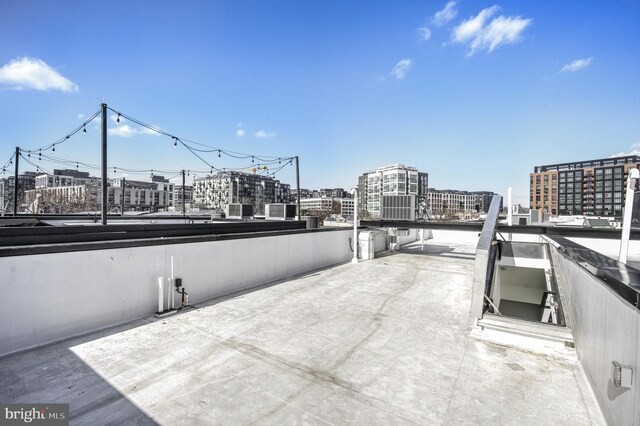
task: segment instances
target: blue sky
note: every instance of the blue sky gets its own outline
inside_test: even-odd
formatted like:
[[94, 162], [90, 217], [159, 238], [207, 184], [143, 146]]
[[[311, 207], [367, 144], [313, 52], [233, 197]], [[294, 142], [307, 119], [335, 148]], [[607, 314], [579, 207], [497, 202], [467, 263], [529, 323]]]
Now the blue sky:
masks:
[[[379, 166], [400, 162], [430, 173], [430, 187], [469, 190], [490, 190], [506, 195], [506, 187], [513, 186], [516, 201], [528, 204], [528, 175], [535, 165], [598, 158], [640, 150], [640, 1], [550, 1], [544, 2], [484, 1], [246, 1], [128, 2], [0, 0], [0, 168], [18, 146], [32, 150], [61, 138], [97, 110], [102, 100], [113, 108], [183, 138], [224, 149], [251, 154], [300, 157], [302, 188], [353, 187], [359, 174]], [[109, 123], [109, 166], [136, 169], [177, 170], [208, 170], [207, 166], [182, 147], [174, 148], [170, 138], [145, 134], [138, 126], [124, 121]], [[98, 126], [92, 124], [47, 155], [96, 164], [101, 160]], [[205, 159], [217, 167], [251, 167], [251, 162], [240, 162], [211, 153]], [[286, 167], [275, 176], [295, 187], [294, 167]], [[33, 160], [47, 170], [58, 166]]]

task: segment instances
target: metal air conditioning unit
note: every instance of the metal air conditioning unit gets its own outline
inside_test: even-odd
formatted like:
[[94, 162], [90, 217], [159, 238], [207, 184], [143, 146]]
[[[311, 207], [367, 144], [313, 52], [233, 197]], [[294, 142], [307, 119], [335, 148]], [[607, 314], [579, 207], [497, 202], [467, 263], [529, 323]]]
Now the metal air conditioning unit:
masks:
[[227, 213], [226, 217], [232, 219], [252, 219], [254, 215], [254, 206], [250, 204], [229, 204], [227, 208]]
[[266, 204], [265, 209], [265, 218], [268, 220], [291, 220], [295, 219], [296, 213], [296, 205], [286, 204], [279, 204], [273, 203], [271, 204]]

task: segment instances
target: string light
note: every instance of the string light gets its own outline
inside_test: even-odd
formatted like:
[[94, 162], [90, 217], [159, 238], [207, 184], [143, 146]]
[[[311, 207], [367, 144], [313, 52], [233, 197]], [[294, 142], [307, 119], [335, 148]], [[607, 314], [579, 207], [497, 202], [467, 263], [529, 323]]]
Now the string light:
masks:
[[[293, 157], [281, 157], [261, 156], [253, 154], [234, 152], [188, 140], [179, 138], [153, 126], [148, 125], [134, 118], [108, 108], [116, 114], [116, 122], [121, 123], [120, 119], [128, 120], [159, 134], [171, 137], [173, 141], [173, 145], [176, 149], [178, 141], [194, 155], [207, 164], [211, 175], [218, 171], [252, 171], [265, 175], [276, 175], [284, 165], [292, 165]], [[79, 161], [67, 160], [47, 155], [46, 151], [56, 152], [56, 145], [64, 142], [80, 131], [87, 136], [86, 124], [90, 124], [94, 119], [100, 115], [100, 110], [86, 121], [60, 139], [36, 149], [27, 150], [27, 157], [31, 157], [30, 152], [38, 153], [39, 162], [43, 160], [42, 150], [45, 150], [44, 160], [61, 164], [66, 164], [72, 167], [72, 163], [76, 161], [76, 168], [79, 172]], [[220, 169], [212, 165], [202, 153], [213, 153], [217, 150], [219, 159], [223, 150], [225, 151], [225, 155], [234, 159], [246, 159], [250, 157], [253, 168], [251, 169], [246, 166]], [[82, 162], [84, 168], [99, 170], [98, 166]], [[149, 170], [132, 170], [131, 173], [149, 174]], [[207, 174], [206, 171], [194, 170], [194, 176]], [[276, 159], [280, 167], [270, 170], [269, 166], [275, 164]], [[11, 157], [9, 162], [2, 169], [5, 174], [8, 164], [13, 164]], [[113, 173], [118, 174], [118, 167], [113, 166]], [[151, 178], [154, 178], [154, 170], [150, 170]], [[44, 169], [38, 168], [39, 171], [46, 172]], [[120, 170], [129, 172], [128, 169]], [[37, 164], [29, 163], [35, 166]]]

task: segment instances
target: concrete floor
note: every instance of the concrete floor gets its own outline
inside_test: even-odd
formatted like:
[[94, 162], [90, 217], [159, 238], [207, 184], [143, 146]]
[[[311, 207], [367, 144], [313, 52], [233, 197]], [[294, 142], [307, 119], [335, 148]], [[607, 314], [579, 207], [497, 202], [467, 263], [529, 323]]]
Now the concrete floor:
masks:
[[430, 241], [421, 253], [419, 244], [410, 246], [398, 253], [355, 265], [347, 264], [293, 278], [261, 289], [199, 305], [197, 309], [161, 320], [149, 319], [0, 360], [0, 402], [26, 402], [70, 403], [71, 424], [378, 424], [382, 425], [401, 424], [605, 424], [578, 363], [476, 341], [466, 335], [474, 255], [473, 246], [453, 245]]

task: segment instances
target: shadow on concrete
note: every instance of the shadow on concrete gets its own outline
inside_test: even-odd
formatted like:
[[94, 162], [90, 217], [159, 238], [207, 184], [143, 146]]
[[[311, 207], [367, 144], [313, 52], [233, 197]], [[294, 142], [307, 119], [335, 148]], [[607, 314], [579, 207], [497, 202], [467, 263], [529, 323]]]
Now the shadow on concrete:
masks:
[[456, 251], [456, 247], [449, 246], [445, 245], [425, 244], [423, 250], [419, 244], [418, 245], [412, 244], [400, 248], [399, 252], [413, 255], [445, 257], [472, 261], [475, 259], [475, 254]]
[[150, 417], [98, 374], [70, 349], [75, 346], [116, 333], [147, 324], [147, 321], [136, 321], [125, 326], [115, 327], [82, 337], [75, 338], [40, 348], [8, 356], [0, 359], [0, 400], [4, 403], [54, 403], [69, 404], [69, 416], [72, 424], [121, 424], [154, 425], [159, 424]]

